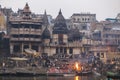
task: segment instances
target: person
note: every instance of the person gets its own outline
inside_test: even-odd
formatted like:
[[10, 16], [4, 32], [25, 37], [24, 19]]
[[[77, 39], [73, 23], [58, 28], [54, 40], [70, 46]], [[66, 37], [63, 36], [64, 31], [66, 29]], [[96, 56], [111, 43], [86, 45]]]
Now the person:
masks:
[[2, 67], [5, 67], [5, 62], [3, 62], [2, 65]]
[[2, 63], [3, 71], [5, 71], [5, 62]]

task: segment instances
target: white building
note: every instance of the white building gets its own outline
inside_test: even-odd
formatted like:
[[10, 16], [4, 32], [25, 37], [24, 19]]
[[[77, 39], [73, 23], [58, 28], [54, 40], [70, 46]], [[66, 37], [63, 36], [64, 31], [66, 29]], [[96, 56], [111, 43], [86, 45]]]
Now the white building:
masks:
[[74, 13], [71, 17], [71, 28], [74, 28], [72, 29], [77, 28], [78, 28], [80, 32], [85, 33], [87, 36], [90, 32], [90, 25], [91, 23], [96, 21], [96, 14], [84, 13]]

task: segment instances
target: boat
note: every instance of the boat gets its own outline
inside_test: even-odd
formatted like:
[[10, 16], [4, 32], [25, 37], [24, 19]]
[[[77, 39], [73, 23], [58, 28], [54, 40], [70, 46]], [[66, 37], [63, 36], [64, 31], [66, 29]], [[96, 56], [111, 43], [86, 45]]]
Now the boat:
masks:
[[116, 72], [112, 72], [108, 71], [107, 71], [106, 75], [107, 73], [107, 78], [118, 79], [120, 79], [120, 73]]
[[88, 71], [84, 71], [76, 72], [76, 75], [84, 76], [92, 74], [92, 71], [90, 70]]
[[[91, 68], [87, 68], [88, 66], [87, 65], [83, 65], [78, 62], [75, 62], [74, 66], [74, 70], [76, 73], [76, 75], [78, 75], [82, 76], [92, 74], [92, 72]], [[87, 67], [86, 68], [86, 66], [87, 66]]]
[[1, 69], [0, 72], [0, 76], [14, 76], [16, 74], [13, 70], [4, 68], [5, 69]]
[[54, 73], [47, 73], [47, 76], [62, 76], [66, 77], [71, 76], [75, 76], [77, 74], [73, 73], [59, 73], [61, 72], [56, 73], [52, 72]]
[[54, 67], [50, 68], [49, 68], [47, 72], [47, 76], [75, 76], [76, 74], [75, 73], [70, 71], [71, 70], [65, 69], [67, 70], [63, 69], [58, 69]]
[[50, 76], [64, 76], [64, 74], [62, 73], [48, 73], [45, 75]]
[[92, 71], [94, 75], [95, 74], [97, 76], [101, 76], [101, 74], [100, 73], [96, 71]]
[[62, 76], [67, 77], [76, 76], [76, 74], [74, 73], [64, 73], [64, 75]]
[[20, 68], [16, 69], [16, 76], [28, 77], [27, 76], [29, 77], [30, 76], [45, 76], [46, 74], [46, 70], [45, 70], [42, 68], [34, 67], [30, 67], [32, 68]]

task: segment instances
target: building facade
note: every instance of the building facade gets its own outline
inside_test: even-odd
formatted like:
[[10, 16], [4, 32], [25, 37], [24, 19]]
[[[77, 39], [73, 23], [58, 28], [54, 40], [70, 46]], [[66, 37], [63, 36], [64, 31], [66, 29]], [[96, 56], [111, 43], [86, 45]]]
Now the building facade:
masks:
[[92, 22], [96, 22], [96, 14], [84, 13], [74, 13], [71, 17], [71, 28], [77, 28], [81, 31], [80, 32], [87, 34], [86, 35], [90, 34], [90, 27], [91, 29], [90, 25]]
[[35, 51], [40, 52], [41, 47], [40, 46], [40, 45], [42, 41], [41, 42], [42, 27], [42, 20], [37, 18], [33, 18], [31, 14], [31, 12], [28, 4], [26, 3], [25, 7], [24, 8], [22, 14], [21, 12], [21, 16], [10, 16], [9, 21], [9, 28], [10, 44], [10, 53], [13, 54], [19, 54], [24, 53], [24, 50], [27, 49], [27, 48], [37, 50]]
[[[53, 28], [53, 30], [48, 29], [48, 27], [45, 28], [43, 32], [43, 40], [44, 44], [42, 46], [42, 50], [44, 50], [44, 53], [48, 53], [49, 56], [56, 55], [58, 57], [65, 57], [69, 55], [69, 56], [77, 54], [79, 54], [83, 51], [82, 50], [81, 38], [82, 40], [81, 36], [82, 37], [78, 29], [78, 31], [74, 31], [73, 29], [74, 33], [73, 35], [73, 32], [70, 32], [73, 30], [68, 30], [66, 23], [66, 21], [62, 14], [61, 10], [60, 10], [57, 17], [56, 18], [54, 22], [54, 25], [52, 26]], [[50, 34], [51, 33], [53, 34]]]

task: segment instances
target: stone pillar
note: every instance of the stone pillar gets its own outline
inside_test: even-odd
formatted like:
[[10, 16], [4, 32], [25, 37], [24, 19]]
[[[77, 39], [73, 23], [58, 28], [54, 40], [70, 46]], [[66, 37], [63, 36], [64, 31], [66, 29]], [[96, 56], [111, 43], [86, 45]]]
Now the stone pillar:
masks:
[[10, 54], [13, 54], [13, 46], [15, 45], [11, 44], [10, 47]]
[[24, 47], [23, 42], [21, 45], [21, 51], [23, 55]]
[[82, 47], [82, 52], [84, 52], [84, 47]]
[[69, 48], [67, 48], [67, 53], [69, 56]]
[[41, 56], [42, 51], [41, 50], [41, 46], [39, 44], [38, 48], [38, 52], [40, 53]]

